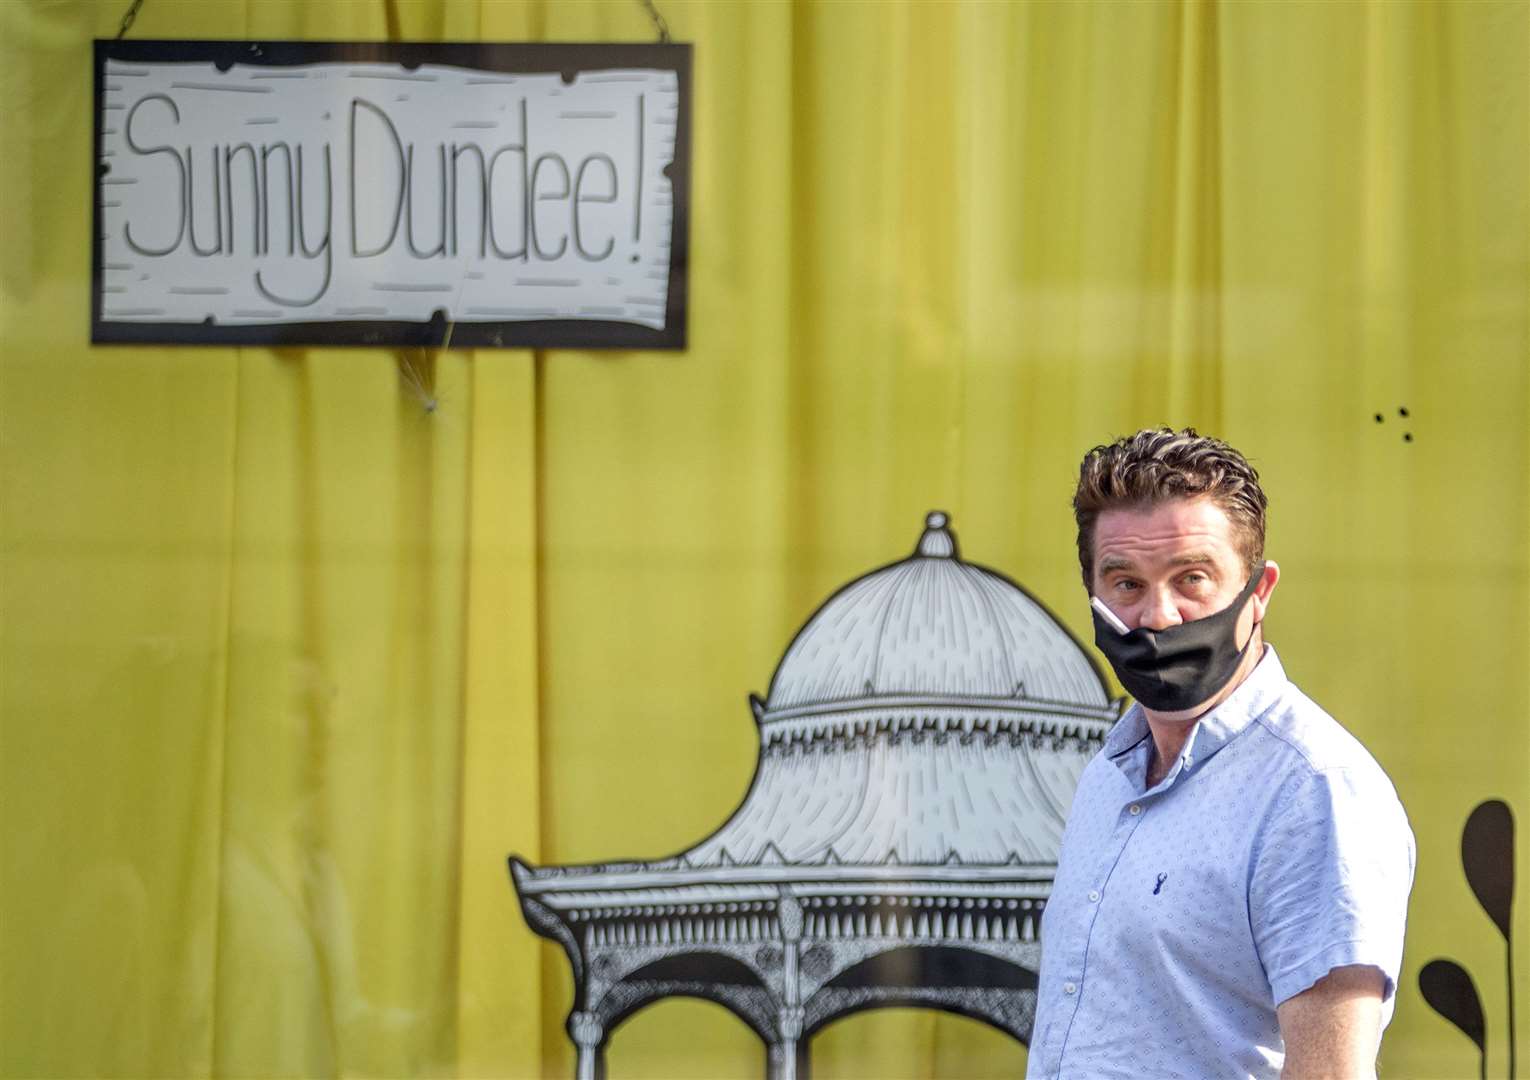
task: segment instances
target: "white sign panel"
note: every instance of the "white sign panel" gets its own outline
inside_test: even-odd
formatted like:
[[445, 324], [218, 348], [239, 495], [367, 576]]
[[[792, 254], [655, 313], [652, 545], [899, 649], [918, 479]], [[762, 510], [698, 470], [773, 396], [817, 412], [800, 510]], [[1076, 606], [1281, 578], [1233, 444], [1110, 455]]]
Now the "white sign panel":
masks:
[[100, 42], [98, 50], [96, 341], [228, 342], [683, 347], [688, 46], [515, 46], [193, 42]]

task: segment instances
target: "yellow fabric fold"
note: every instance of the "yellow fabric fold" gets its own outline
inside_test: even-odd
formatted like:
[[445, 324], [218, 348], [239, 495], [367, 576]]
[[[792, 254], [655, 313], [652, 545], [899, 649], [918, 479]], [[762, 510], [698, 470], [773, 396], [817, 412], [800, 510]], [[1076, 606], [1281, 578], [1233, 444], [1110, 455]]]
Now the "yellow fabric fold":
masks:
[[[512, 853], [541, 865], [667, 855], [719, 827], [748, 789], [758, 746], [746, 694], [764, 691], [793, 634], [834, 588], [913, 549], [927, 510], [949, 511], [965, 557], [1016, 578], [1088, 640], [1067, 499], [1082, 450], [1145, 424], [1197, 425], [1250, 453], [1273, 500], [1269, 552], [1285, 570], [1269, 630], [1298, 683], [1374, 749], [1407, 805], [1421, 852], [1403, 983], [1380, 1063], [1387, 1077], [1474, 1074], [1476, 1049], [1425, 1005], [1415, 986], [1423, 962], [1448, 955], [1472, 970], [1488, 1016], [1490, 1074], [1506, 1067], [1504, 949], [1459, 871], [1460, 826], [1490, 796], [1530, 815], [1530, 6], [1519, 3], [659, 3], [677, 40], [695, 43], [690, 348], [682, 353], [90, 347], [91, 37], [115, 34], [123, 2], [0, 3], [0, 223], [0, 1022], [0, 1076], [571, 1076], [568, 964], [522, 918], [505, 863]], [[132, 37], [652, 41], [640, 4], [458, 0], [145, 2]], [[971, 1019], [884, 1009], [832, 1024], [812, 1041], [815, 1077], [1017, 1076], [1024, 1049]], [[637, 1014], [611, 1034], [611, 1076], [754, 1076], [764, 1067], [757, 1038], [716, 1005], [671, 1000]]]

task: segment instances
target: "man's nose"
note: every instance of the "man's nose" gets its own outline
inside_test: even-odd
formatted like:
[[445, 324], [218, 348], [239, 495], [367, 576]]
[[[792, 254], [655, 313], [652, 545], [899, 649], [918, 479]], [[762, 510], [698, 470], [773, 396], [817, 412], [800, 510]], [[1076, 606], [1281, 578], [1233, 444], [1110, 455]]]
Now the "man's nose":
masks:
[[1183, 622], [1173, 592], [1168, 589], [1152, 590], [1139, 613], [1139, 626], [1155, 630], [1165, 629]]

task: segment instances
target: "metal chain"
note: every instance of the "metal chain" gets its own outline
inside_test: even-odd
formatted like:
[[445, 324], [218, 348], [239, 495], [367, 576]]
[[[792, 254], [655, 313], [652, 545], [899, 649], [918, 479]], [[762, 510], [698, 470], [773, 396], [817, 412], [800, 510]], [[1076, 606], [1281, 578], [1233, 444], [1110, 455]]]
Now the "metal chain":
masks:
[[116, 38], [118, 40], [123, 39], [136, 20], [137, 15], [145, 0], [133, 0], [122, 19]]
[[667, 22], [657, 8], [652, 0], [639, 0], [640, 5], [644, 8], [657, 29], [660, 43], [665, 44], [671, 43], [671, 35]]

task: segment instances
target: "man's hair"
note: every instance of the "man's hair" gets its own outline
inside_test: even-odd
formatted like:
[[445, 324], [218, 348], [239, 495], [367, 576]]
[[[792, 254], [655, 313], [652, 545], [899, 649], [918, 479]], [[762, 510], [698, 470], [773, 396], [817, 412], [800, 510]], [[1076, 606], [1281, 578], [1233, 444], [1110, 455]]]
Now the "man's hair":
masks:
[[1084, 456], [1073, 503], [1077, 529], [1077, 543], [1084, 584], [1092, 592], [1093, 584], [1095, 525], [1100, 512], [1115, 509], [1146, 509], [1174, 499], [1208, 498], [1226, 514], [1233, 528], [1234, 541], [1251, 575], [1263, 562], [1267, 501], [1258, 481], [1258, 474], [1240, 452], [1218, 439], [1200, 435], [1191, 427], [1180, 431], [1162, 427], [1145, 429], [1107, 445], [1096, 446]]

